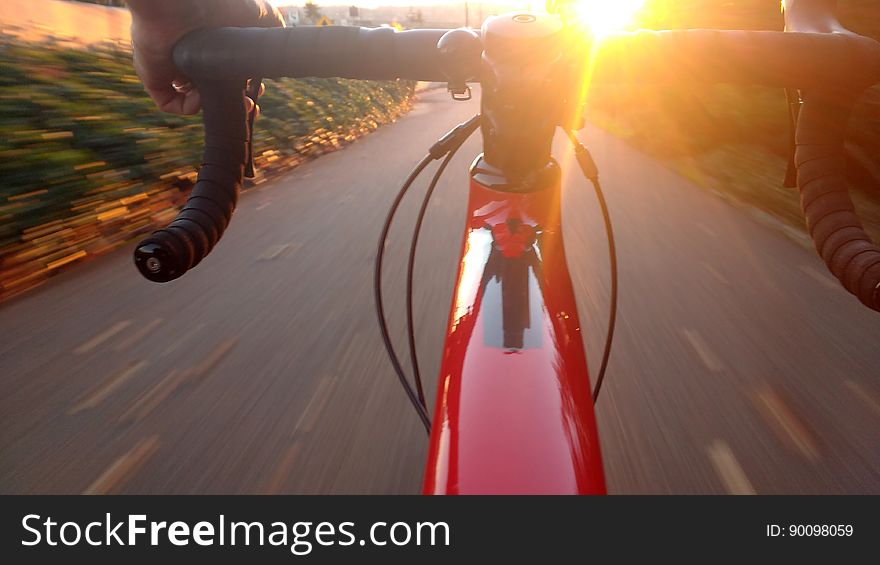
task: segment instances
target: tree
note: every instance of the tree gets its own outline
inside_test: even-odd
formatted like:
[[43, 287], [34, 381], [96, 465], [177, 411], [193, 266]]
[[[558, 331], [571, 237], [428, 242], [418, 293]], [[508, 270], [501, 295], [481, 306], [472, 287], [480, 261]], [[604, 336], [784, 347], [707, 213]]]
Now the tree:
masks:
[[304, 7], [305, 17], [313, 23], [317, 23], [321, 19], [322, 15], [319, 6], [310, 0], [305, 3]]
[[407, 17], [411, 27], [421, 27], [424, 22], [424, 17], [421, 9], [414, 10], [411, 8], [409, 12]]

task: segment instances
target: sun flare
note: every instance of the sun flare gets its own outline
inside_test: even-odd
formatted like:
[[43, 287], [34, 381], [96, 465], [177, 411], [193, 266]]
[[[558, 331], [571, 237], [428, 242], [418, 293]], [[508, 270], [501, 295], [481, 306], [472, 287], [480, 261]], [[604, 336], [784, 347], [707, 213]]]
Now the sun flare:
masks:
[[585, 25], [597, 36], [603, 36], [622, 29], [632, 22], [636, 14], [644, 5], [645, 0], [576, 0], [574, 7], [578, 20]]

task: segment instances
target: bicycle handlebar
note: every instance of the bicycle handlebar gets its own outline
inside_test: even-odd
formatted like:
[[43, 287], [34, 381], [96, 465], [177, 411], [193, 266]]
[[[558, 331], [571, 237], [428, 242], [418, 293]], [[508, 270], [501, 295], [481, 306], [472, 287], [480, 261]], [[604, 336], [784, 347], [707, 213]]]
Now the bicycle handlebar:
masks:
[[[799, 115], [796, 136], [795, 164], [797, 169], [797, 182], [801, 195], [801, 203], [808, 229], [817, 250], [829, 269], [848, 291], [873, 310], [880, 311], [880, 248], [872, 242], [858, 218], [848, 191], [845, 173], [845, 138], [849, 115], [862, 89], [857, 88], [847, 89], [840, 84], [828, 81], [802, 91], [803, 105]], [[867, 46], [871, 41], [850, 32], [838, 20], [835, 13], [836, 0], [791, 0], [786, 15], [786, 29], [791, 31], [818, 32], [847, 41], [859, 41]], [[877, 67], [880, 63], [880, 56], [876, 55], [878, 44], [873, 42], [873, 62], [861, 60], [872, 82], [865, 87], [878, 81]], [[849, 64], [847, 71], [861, 74]]]
[[[850, 90], [861, 90], [880, 81], [880, 42], [854, 34], [693, 29], [689, 30], [647, 31], [611, 34], [597, 46], [597, 65], [592, 81], [599, 83], [660, 83], [688, 79], [716, 83], [732, 83], [801, 88], [824, 87], [831, 83]], [[457, 60], [448, 60], [437, 47], [440, 38], [451, 30], [425, 29], [396, 32], [393, 28], [337, 27], [253, 28], [227, 28], [194, 32], [182, 40], [175, 50], [175, 63], [189, 78], [212, 80], [245, 80], [251, 77], [332, 77], [369, 80], [404, 79], [443, 82], [455, 74], [477, 82], [481, 53], [477, 51]]]
[[[723, 82], [804, 88], [804, 103], [797, 134], [798, 183], [808, 227], [822, 258], [847, 289], [872, 308], [880, 311], [880, 250], [870, 242], [854, 212], [843, 174], [843, 133], [854, 96], [880, 80], [880, 43], [845, 31], [834, 16], [834, 2], [827, 0], [789, 0], [787, 32], [698, 30], [644, 31], [612, 36], [598, 46], [593, 82], [662, 83], [686, 78], [712, 83]], [[135, 260], [144, 276], [161, 283], [178, 277], [201, 260], [213, 248], [228, 223], [241, 185], [248, 136], [243, 103], [244, 81], [251, 77], [334, 77], [360, 79], [479, 80], [481, 50], [447, 52], [437, 46], [448, 30], [417, 30], [398, 32], [390, 28], [339, 27], [229, 28], [194, 32], [183, 39], [175, 49], [175, 63], [202, 91], [206, 137], [205, 163], [187, 204], [170, 226], [153, 234], [136, 249]]]
[[846, 90], [860, 91], [880, 81], [880, 42], [857, 35], [764, 31], [696, 30], [640, 31], [610, 36], [599, 45], [596, 59], [595, 82], [649, 84], [680, 82], [684, 79], [709, 83], [749, 84], [772, 87], [817, 88], [825, 89], [830, 83]]
[[333, 77], [372, 80], [389, 80], [399, 78], [440, 82], [449, 79], [442, 69], [441, 55], [437, 48], [438, 41], [448, 30], [423, 29], [398, 32], [392, 28], [365, 28], [345, 26], [324, 27], [260, 28], [227, 28], [193, 33], [182, 40], [175, 50], [175, 63], [182, 72], [192, 78], [244, 80], [254, 76], [269, 77]]
[[243, 178], [244, 167], [247, 156], [248, 129], [247, 114], [244, 99], [244, 83], [236, 81], [202, 81], [196, 83], [201, 92], [210, 93], [202, 98], [205, 139], [204, 159], [195, 184], [185, 205], [176, 218], [168, 226], [153, 233], [138, 245], [134, 254], [135, 264], [145, 277], [155, 282], [167, 282], [177, 278], [196, 265], [213, 249], [228, 225], [236, 205]]

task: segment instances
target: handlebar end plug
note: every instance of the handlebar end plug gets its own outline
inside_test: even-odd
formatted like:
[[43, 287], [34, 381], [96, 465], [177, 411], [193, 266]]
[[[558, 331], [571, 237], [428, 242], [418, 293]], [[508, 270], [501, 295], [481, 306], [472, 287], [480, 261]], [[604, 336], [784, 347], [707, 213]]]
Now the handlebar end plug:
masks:
[[179, 277], [184, 273], [185, 269], [181, 268], [180, 262], [175, 257], [175, 253], [158, 242], [147, 239], [134, 250], [134, 262], [140, 273], [150, 281], [161, 283], [168, 282]]

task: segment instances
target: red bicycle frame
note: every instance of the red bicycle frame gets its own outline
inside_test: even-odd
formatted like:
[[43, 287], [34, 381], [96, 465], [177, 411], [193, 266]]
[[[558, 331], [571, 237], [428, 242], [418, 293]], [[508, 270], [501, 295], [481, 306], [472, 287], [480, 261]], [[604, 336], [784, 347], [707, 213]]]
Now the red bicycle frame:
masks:
[[604, 494], [605, 483], [587, 368], [575, 298], [565, 258], [560, 211], [561, 185], [557, 166], [553, 163], [555, 177], [540, 190], [520, 193], [492, 189], [478, 157], [472, 169], [467, 219], [459, 269], [447, 330], [423, 490], [425, 494], [503, 493], [508, 494]]

